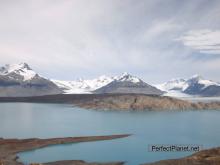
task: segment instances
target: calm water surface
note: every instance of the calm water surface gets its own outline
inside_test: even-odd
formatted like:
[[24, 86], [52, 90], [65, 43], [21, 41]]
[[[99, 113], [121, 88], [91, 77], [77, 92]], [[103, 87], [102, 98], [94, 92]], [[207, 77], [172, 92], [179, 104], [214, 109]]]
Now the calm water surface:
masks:
[[206, 148], [220, 146], [220, 133], [219, 129], [220, 121], [220, 111], [199, 111], [177, 112], [126, 112], [100, 111], [86, 110], [73, 107], [69, 105], [53, 104], [12, 103], [0, 103], [0, 137], [9, 138], [31, 138], [35, 137], [46, 138], [72, 136], [82, 136], [120, 134], [124, 134], [128, 133], [133, 135], [127, 138], [111, 140], [107, 141], [91, 142], [63, 145], [58, 145], [44, 148], [19, 154], [21, 161], [26, 163], [33, 162], [46, 162], [60, 160], [83, 160], [92, 162], [127, 161], [127, 165], [133, 165], [165, 159], [181, 157], [192, 154], [188, 152], [182, 152], [162, 153], [148, 152], [148, 145], [153, 144], [195, 144], [202, 145]]

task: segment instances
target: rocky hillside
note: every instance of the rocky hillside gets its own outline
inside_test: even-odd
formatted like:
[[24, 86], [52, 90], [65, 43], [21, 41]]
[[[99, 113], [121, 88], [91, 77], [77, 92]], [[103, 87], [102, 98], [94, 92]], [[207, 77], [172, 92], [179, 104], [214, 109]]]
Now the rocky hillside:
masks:
[[165, 111], [174, 110], [178, 110], [176, 111], [183, 110], [210, 110], [215, 109], [220, 110], [220, 102], [214, 102], [204, 103], [200, 102], [194, 103], [190, 102], [165, 96], [152, 95], [136, 94], [67, 94], [69, 95], [63, 94], [58, 95], [37, 96], [33, 97], [0, 97], [0, 102], [27, 102], [50, 103], [66, 103], [75, 105], [80, 107], [89, 109], [106, 110], [133, 110], [137, 111], [144, 110], [167, 110]]
[[91, 97], [86, 99], [78, 100], [75, 104], [80, 107], [82, 107], [88, 109], [94, 109], [101, 110], [105, 109], [114, 110], [194, 110], [213, 109], [220, 109], [220, 103], [218, 102], [203, 103], [201, 102], [197, 103], [193, 103], [188, 101], [181, 100], [165, 96], [148, 95], [134, 94], [133, 95], [129, 94], [124, 94], [120, 95], [104, 95], [101, 97]]

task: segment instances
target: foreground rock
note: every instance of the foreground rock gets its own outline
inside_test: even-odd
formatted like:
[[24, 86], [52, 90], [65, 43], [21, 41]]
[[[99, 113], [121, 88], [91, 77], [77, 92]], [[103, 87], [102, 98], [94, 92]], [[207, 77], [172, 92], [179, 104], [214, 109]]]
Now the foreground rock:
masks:
[[153, 163], [143, 164], [146, 165], [220, 165], [220, 147], [212, 149], [206, 150], [205, 150], [198, 152], [188, 157], [182, 158], [181, 159], [165, 160]]
[[[0, 138], [0, 165], [23, 165], [22, 163], [18, 162], [17, 163], [18, 158], [16, 154], [23, 151], [31, 150], [44, 147], [51, 145], [60, 144], [74, 143], [83, 142], [94, 141], [105, 140], [109, 140], [113, 139], [122, 138], [129, 136], [128, 134], [123, 134], [125, 135], [118, 135], [102, 136], [98, 136], [78, 137], [56, 138], [48, 139], [36, 139], [38, 138], [30, 139], [4, 139]], [[122, 164], [122, 162], [114, 163], [105, 163], [101, 164], [95, 163], [88, 163], [81, 161], [64, 161], [60, 164], [65, 165], [118, 165]], [[46, 163], [50, 165], [56, 165], [60, 163], [58, 162], [54, 162], [52, 163]]]

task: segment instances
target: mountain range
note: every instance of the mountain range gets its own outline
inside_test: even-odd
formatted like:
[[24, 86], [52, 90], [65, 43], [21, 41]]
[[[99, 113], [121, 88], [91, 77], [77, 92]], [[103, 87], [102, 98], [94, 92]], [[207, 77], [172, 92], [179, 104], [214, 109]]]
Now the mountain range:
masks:
[[151, 85], [145, 82], [139, 78], [128, 73], [124, 73], [118, 76], [101, 76], [95, 79], [87, 80], [80, 79], [73, 81], [66, 81], [49, 79], [42, 76], [33, 71], [27, 63], [21, 63], [17, 64], [8, 64], [0, 68], [0, 97], [6, 97], [29, 96], [35, 96], [57, 94], [72, 94], [93, 93], [97, 94], [108, 93], [138, 93], [156, 95], [165, 95], [178, 97], [205, 96], [220, 96], [220, 83], [205, 79], [198, 75], [194, 75], [194, 76], [188, 79], [173, 79], [167, 82], [160, 84], [155, 85]]

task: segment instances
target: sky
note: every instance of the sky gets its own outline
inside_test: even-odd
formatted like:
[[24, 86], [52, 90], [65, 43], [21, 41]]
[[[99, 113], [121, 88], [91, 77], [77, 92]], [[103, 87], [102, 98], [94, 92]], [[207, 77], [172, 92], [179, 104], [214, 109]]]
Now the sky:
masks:
[[116, 75], [126, 72], [137, 76], [150, 83], [158, 83], [166, 81], [172, 78], [186, 78], [195, 74], [199, 74], [208, 79], [220, 81], [220, 1], [218, 0], [106, 0], [16, 0], [0, 0], [0, 65], [10, 64], [24, 62], [28, 63], [33, 69], [42, 75], [53, 79], [70, 80], [80, 78], [94, 78], [101, 75]]

